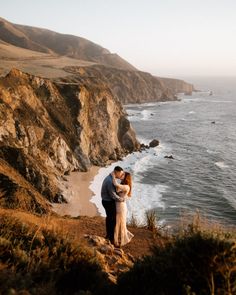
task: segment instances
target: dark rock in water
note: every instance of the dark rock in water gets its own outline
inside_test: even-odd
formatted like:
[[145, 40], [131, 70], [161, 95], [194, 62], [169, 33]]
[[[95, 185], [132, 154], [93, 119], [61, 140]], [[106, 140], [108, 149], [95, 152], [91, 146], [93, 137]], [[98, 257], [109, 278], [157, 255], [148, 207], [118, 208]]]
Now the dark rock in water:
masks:
[[140, 143], [140, 151], [142, 151], [149, 148], [149, 146], [142, 143], [141, 145]]
[[214, 124], [217, 122], [213, 121], [210, 123]]
[[167, 156], [168, 155], [164, 156], [164, 158], [173, 159], [175, 158], [171, 155]]
[[159, 140], [155, 139], [154, 139], [149, 143], [149, 147], [155, 147], [159, 145]]

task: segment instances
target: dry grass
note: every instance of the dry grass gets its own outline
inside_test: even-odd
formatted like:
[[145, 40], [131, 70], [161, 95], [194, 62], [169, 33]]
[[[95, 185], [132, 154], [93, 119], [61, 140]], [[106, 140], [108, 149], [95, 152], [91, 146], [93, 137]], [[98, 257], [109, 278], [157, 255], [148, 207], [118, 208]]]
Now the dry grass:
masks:
[[190, 217], [188, 213], [182, 215], [180, 222], [180, 223], [176, 229], [175, 227], [176, 234], [179, 236], [185, 236], [185, 234], [200, 232], [207, 234], [210, 234], [216, 237], [223, 237], [229, 238], [231, 237], [236, 238], [236, 227], [223, 224], [222, 223], [210, 220], [203, 215], [197, 209], [196, 213], [191, 216]]
[[232, 295], [236, 294], [236, 233], [235, 229], [231, 229], [216, 225], [211, 228], [210, 222], [203, 218], [197, 213], [193, 218], [192, 222], [182, 224], [181, 228], [169, 237], [166, 243], [158, 244], [154, 247], [152, 255], [144, 257], [142, 260], [137, 261], [132, 269], [128, 272], [120, 277], [118, 281], [118, 290], [117, 294], [141, 295], [142, 294], [182, 294], [186, 295], [201, 294], [209, 294], [213, 295], [217, 294], [228, 295]]
[[[103, 285], [95, 290], [83, 285], [76, 285], [73, 290], [80, 290], [89, 294], [96, 294], [105, 288], [110, 290], [108, 294], [113, 294], [106, 280], [101, 271], [99, 261], [83, 242], [85, 234], [105, 235], [105, 220], [100, 217], [91, 218], [86, 216], [77, 218], [59, 217], [54, 214], [50, 215], [39, 216], [18, 210], [0, 209], [0, 286], [4, 281], [5, 291], [11, 288], [19, 291], [27, 290], [34, 294], [60, 294], [57, 288], [62, 288], [59, 282], [63, 281], [66, 288], [79, 280], [76, 274], [92, 276], [94, 281], [98, 280]], [[138, 259], [134, 268], [127, 274], [125, 286], [121, 280], [118, 287], [122, 289], [122, 294], [142, 294], [142, 287], [136, 289], [132, 286], [133, 282], [132, 276], [135, 275], [135, 281], [142, 282], [146, 289], [153, 288], [161, 292], [162, 288], [172, 288], [166, 281], [178, 284], [174, 288], [182, 288], [182, 294], [216, 294], [233, 295], [235, 291], [234, 284], [236, 277], [236, 232], [232, 229], [227, 229], [219, 226], [211, 227], [208, 222], [197, 214], [189, 224], [185, 219], [176, 235], [163, 236], [159, 228], [157, 234], [143, 226], [127, 227], [135, 235], [131, 242], [122, 249]], [[31, 283], [36, 279], [37, 283], [34, 291]], [[154, 279], [158, 282], [158, 286], [152, 285]], [[131, 286], [136, 293], [129, 292]], [[163, 290], [163, 294], [173, 294]], [[138, 278], [145, 273], [147, 277]], [[203, 289], [200, 293], [197, 286]], [[152, 215], [150, 226], [154, 219]], [[149, 283], [149, 277], [153, 278]], [[165, 278], [161, 277], [165, 273]]]
[[1, 259], [0, 278], [0, 292], [8, 294], [12, 288], [17, 292], [27, 290], [32, 294], [73, 294], [81, 290], [85, 291], [89, 290], [96, 294], [100, 294], [100, 291], [109, 285], [107, 275], [103, 273], [99, 262], [94, 252], [83, 244], [78, 242], [71, 233], [66, 231], [61, 225], [56, 223], [56, 218], [52, 216], [42, 218], [22, 212], [5, 212], [10, 210], [1, 210], [0, 219], [0, 255]]

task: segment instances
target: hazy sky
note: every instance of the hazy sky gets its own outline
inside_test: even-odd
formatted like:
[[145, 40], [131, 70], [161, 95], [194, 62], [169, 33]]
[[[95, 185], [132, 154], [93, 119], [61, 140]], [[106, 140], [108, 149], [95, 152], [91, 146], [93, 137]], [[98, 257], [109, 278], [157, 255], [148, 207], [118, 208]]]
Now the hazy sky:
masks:
[[179, 77], [191, 75], [219, 75], [236, 76], [236, 0], [103, 0], [0, 0], [0, 15], [11, 22], [47, 28], [58, 32], [71, 34], [84, 37], [110, 50], [117, 53], [139, 69], [158, 75]]

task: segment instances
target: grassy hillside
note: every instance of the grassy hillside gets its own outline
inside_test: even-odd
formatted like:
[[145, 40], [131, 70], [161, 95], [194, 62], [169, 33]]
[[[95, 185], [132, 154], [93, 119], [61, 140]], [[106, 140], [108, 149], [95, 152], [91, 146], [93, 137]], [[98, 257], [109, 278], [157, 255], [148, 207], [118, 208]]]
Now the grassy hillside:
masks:
[[66, 56], [74, 59], [78, 59], [92, 62], [96, 62], [110, 66], [131, 70], [136, 70], [133, 66], [116, 54], [112, 54], [106, 49], [84, 38], [79, 37], [67, 34], [62, 34], [45, 29], [21, 25], [14, 24], [0, 17], [0, 40], [12, 45], [22, 48], [53, 55]]
[[76, 218], [60, 217], [53, 215], [46, 215], [42, 217], [21, 211], [0, 209], [0, 294], [7, 294], [134, 294], [218, 294], [231, 295], [235, 294], [236, 278], [236, 242], [234, 230], [223, 230], [216, 228], [207, 229], [195, 222], [179, 229], [177, 233], [171, 234], [159, 229], [151, 231], [144, 227], [128, 227], [136, 235], [129, 245], [122, 249], [127, 253], [131, 253], [134, 261], [134, 266], [120, 273], [115, 273], [118, 278], [117, 284], [109, 279], [105, 264], [109, 260], [112, 266], [117, 258], [115, 251], [107, 254], [104, 245], [102, 254], [96, 250], [95, 244], [86, 244], [84, 236], [94, 234], [104, 236], [104, 219], [100, 217], [91, 218], [85, 217]]

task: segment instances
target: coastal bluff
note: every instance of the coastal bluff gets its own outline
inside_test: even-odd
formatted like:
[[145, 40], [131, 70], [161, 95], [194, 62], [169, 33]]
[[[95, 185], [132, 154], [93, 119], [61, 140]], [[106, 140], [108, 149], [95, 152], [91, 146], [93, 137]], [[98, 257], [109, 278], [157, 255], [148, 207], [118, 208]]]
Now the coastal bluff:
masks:
[[65, 78], [70, 79], [75, 82], [78, 81], [82, 81], [86, 83], [95, 83], [97, 80], [107, 84], [110, 89], [115, 97], [116, 97], [124, 104], [152, 102], [169, 101], [176, 100], [176, 96], [177, 92], [174, 92], [168, 87], [159, 79], [155, 77], [148, 73], [140, 71], [129, 71], [110, 67], [106, 67], [102, 65], [92, 65], [94, 66], [84, 67], [68, 66], [63, 69], [74, 76]]
[[188, 83], [183, 80], [170, 78], [160, 78], [162, 77], [158, 78], [161, 80], [164, 85], [174, 93], [183, 93], [186, 95], [192, 95], [192, 92], [196, 91], [193, 84]]
[[87, 39], [76, 36], [65, 34], [61, 34], [50, 30], [34, 27], [15, 24], [0, 17], [0, 76], [5, 76], [12, 68], [16, 68], [24, 72], [44, 78], [55, 79], [66, 79], [67, 83], [70, 81], [93, 84], [106, 84], [110, 89], [113, 95], [124, 104], [135, 103], [156, 102], [161, 101], [176, 100], [178, 93], [186, 93], [191, 94], [194, 89], [193, 85], [178, 79], [160, 78], [146, 72], [140, 71], [135, 67], [115, 53], [112, 53], [107, 49]]
[[0, 187], [4, 192], [1, 202], [1, 207], [22, 208], [30, 211], [45, 212], [50, 209], [45, 199], [54, 202], [63, 201], [59, 186], [61, 178], [72, 171], [87, 171], [91, 165], [102, 166], [122, 158], [127, 154], [139, 149], [139, 143], [132, 128], [120, 101], [115, 98], [106, 84], [99, 83], [99, 87], [95, 84], [88, 84], [57, 82], [28, 74], [14, 68], [4, 77], [0, 79], [0, 156], [1, 166], [0, 170], [1, 176]]

